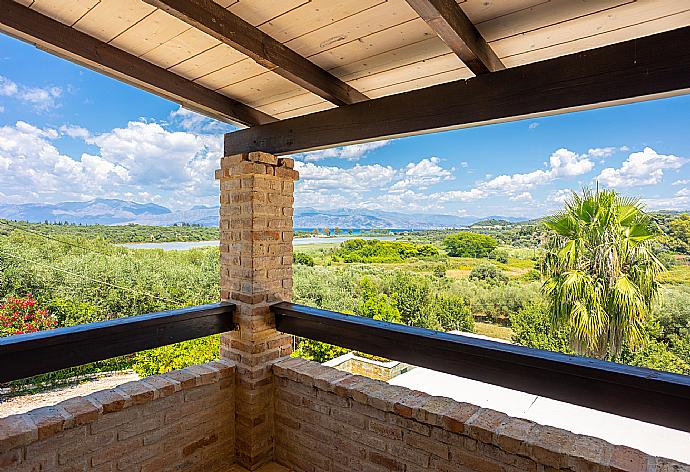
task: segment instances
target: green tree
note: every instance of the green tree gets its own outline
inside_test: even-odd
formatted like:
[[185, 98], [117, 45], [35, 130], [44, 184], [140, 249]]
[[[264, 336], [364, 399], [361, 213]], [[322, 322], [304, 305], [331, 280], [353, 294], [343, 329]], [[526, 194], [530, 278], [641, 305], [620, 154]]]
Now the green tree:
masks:
[[308, 266], [313, 267], [315, 263], [313, 258], [310, 254], [299, 252], [293, 252], [293, 260], [294, 264], [299, 264]]
[[572, 345], [576, 352], [601, 358], [618, 356], [625, 345], [634, 350], [644, 342], [644, 325], [650, 313], [659, 288], [658, 275], [664, 268], [653, 252], [652, 246], [658, 234], [649, 216], [645, 214], [637, 200], [622, 197], [613, 190], [593, 191], [585, 188], [582, 195], [574, 194], [566, 202], [563, 211], [547, 219], [545, 224], [548, 229], [547, 249], [541, 268], [546, 279], [542, 289], [548, 301], [548, 309], [553, 325], [569, 325]]
[[675, 251], [687, 254], [690, 253], [690, 215], [683, 213], [669, 223], [669, 232], [670, 234], [665, 241], [669, 248]]
[[459, 232], [448, 236], [443, 241], [443, 245], [450, 256], [461, 257], [476, 257], [474, 258], [487, 257], [497, 246], [497, 241], [493, 237], [486, 235], [469, 232]]
[[509, 279], [503, 272], [499, 270], [497, 266], [491, 263], [486, 263], [473, 267], [469, 275], [469, 280], [478, 280], [493, 283], [506, 283]]
[[401, 322], [401, 315], [397, 308], [397, 295], [394, 294], [390, 296], [384, 293], [380, 293], [378, 289], [372, 280], [368, 276], [364, 276], [360, 281], [360, 291], [361, 299], [356, 310], [356, 314], [377, 320], [397, 323]]

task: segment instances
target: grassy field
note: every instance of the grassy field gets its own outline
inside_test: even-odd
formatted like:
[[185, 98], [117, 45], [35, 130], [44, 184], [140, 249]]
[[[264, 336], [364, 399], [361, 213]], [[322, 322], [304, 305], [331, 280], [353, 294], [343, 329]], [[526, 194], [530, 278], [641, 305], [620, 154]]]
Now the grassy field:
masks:
[[501, 340], [511, 341], [513, 334], [513, 332], [511, 328], [490, 323], [480, 322], [475, 322], [475, 333], [494, 338], [503, 339]]

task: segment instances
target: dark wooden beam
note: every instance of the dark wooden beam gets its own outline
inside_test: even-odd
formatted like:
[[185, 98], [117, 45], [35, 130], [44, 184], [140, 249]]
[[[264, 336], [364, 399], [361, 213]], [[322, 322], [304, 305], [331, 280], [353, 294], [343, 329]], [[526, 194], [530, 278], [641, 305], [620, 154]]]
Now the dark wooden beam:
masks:
[[225, 135], [225, 155], [254, 151], [263, 151], [279, 155], [388, 138], [509, 121], [676, 95], [690, 91], [690, 48], [677, 46], [690, 43], [690, 26], [680, 29], [479, 76], [315, 113], [231, 133]]
[[148, 3], [163, 10], [177, 18], [202, 31], [248, 56], [261, 65], [317, 95], [337, 105], [345, 105], [367, 100], [366, 96], [255, 27], [211, 0], [144, 0]]
[[558, 400], [684, 431], [690, 431], [690, 376], [675, 374], [508, 344], [439, 332], [287, 303], [280, 303], [270, 308], [276, 316], [276, 324], [279, 331], [435, 370]]
[[250, 126], [268, 123], [276, 120], [270, 116], [232, 99], [193, 82], [70, 27], [11, 0], [0, 0], [0, 30], [12, 36], [33, 44], [44, 50], [153, 93], [178, 103], [187, 108], [220, 120]]
[[478, 75], [504, 69], [505, 67], [501, 61], [484, 39], [480, 33], [455, 0], [407, 0], [408, 3], [441, 39], [446, 43], [474, 74]]
[[211, 304], [163, 312], [155, 313], [44, 331], [28, 334], [0, 338], [0, 383], [119, 356], [183, 341], [234, 330], [233, 316], [235, 305], [228, 303]]

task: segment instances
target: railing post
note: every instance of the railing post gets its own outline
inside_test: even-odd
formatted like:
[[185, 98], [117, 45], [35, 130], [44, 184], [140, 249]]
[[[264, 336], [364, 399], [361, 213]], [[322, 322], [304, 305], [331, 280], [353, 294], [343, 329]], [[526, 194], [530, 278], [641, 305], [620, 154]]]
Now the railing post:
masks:
[[275, 330], [275, 320], [269, 309], [270, 304], [291, 300], [292, 282], [293, 194], [298, 174], [293, 168], [294, 160], [287, 158], [277, 158], [269, 153], [251, 152], [246, 154], [224, 156], [216, 175], [220, 182], [220, 259], [220, 276], [221, 298], [236, 303], [235, 318], [237, 330], [221, 335], [221, 357], [237, 362], [236, 419], [236, 454], [239, 464], [252, 471], [273, 459], [274, 439], [272, 361], [291, 353], [292, 337]]

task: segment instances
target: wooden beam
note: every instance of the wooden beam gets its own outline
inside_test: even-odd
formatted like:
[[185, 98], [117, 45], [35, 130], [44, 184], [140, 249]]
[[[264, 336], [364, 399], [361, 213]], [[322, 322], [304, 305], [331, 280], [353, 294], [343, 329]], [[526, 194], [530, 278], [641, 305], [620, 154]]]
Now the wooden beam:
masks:
[[233, 319], [235, 304], [223, 302], [211, 304], [92, 323], [26, 334], [0, 338], [0, 383], [24, 378], [144, 350], [233, 330], [235, 326]]
[[408, 3], [441, 39], [446, 43], [474, 74], [478, 75], [504, 69], [505, 67], [501, 61], [484, 39], [480, 33], [455, 0], [407, 0]]
[[462, 336], [333, 312], [291, 303], [279, 303], [270, 307], [276, 318], [276, 326], [279, 331], [439, 371], [611, 413], [659, 425], [690, 432], [690, 377], [681, 375], [548, 351]]
[[337, 105], [345, 105], [367, 100], [366, 96], [255, 27], [211, 0], [143, 0], [166, 12], [250, 57], [259, 64], [317, 95]]
[[688, 93], [690, 89], [690, 48], [678, 46], [690, 43], [690, 26], [680, 29], [479, 76], [315, 113], [225, 134], [225, 155], [255, 151], [263, 151], [280, 155], [388, 138], [509, 121], [529, 117], [536, 117]]
[[274, 118], [239, 102], [202, 86], [90, 36], [11, 0], [0, 0], [0, 30], [12, 36], [33, 44], [49, 52], [178, 103], [186, 108], [193, 110], [219, 120], [250, 126], [273, 122]]

